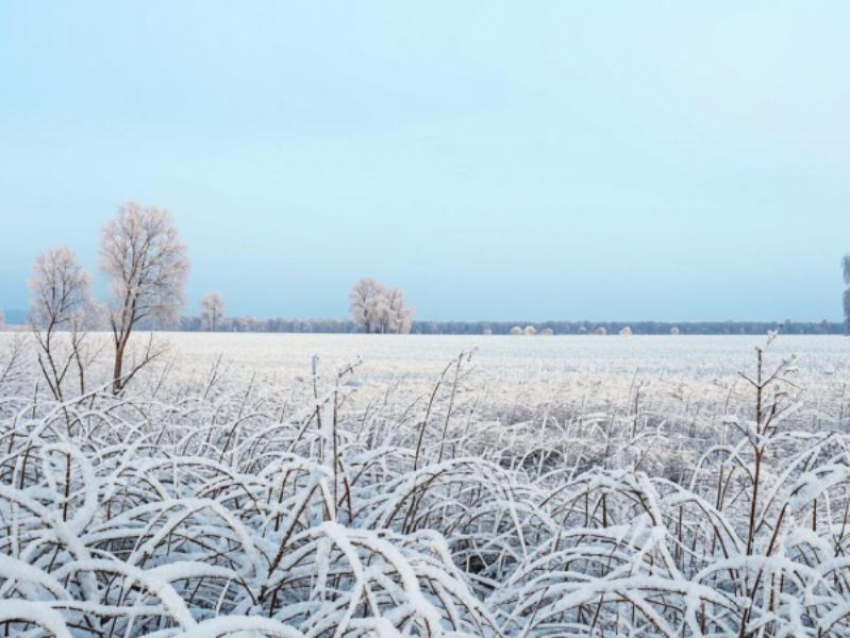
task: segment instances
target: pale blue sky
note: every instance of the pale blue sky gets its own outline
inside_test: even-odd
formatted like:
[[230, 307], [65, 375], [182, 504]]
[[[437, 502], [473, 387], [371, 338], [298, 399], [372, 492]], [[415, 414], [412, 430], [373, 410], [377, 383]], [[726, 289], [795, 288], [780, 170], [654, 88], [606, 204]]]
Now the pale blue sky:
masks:
[[420, 319], [838, 319], [840, 315], [840, 256], [850, 249], [850, 7], [846, 2], [266, 2], [244, 1], [31, 2], [0, 0], [0, 307], [21, 308], [27, 304], [26, 276], [38, 251], [65, 242], [94, 270], [99, 226], [127, 199], [171, 209], [192, 257], [188, 310], [193, 312], [202, 293], [218, 288], [234, 313], [289, 316], [343, 316], [349, 284], [364, 274], [404, 287]]

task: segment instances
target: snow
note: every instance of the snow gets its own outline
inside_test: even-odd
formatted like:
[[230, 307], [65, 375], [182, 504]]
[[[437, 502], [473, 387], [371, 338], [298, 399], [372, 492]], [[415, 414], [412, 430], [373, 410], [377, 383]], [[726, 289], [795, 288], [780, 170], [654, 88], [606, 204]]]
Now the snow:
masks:
[[65, 623], [62, 615], [45, 603], [15, 599], [13, 600], [0, 600], [0, 623], [11, 621], [23, 621], [40, 626], [56, 638], [73, 638]]
[[[207, 637], [442, 636], [721, 636], [752, 632], [767, 636], [850, 635], [850, 353], [843, 341], [825, 356], [826, 342], [778, 338], [768, 351], [768, 365], [780, 365], [795, 345], [794, 385], [765, 389], [766, 415], [777, 405], [774, 421], [756, 419], [753, 390], [737, 373], [751, 374], [752, 340], [671, 338], [589, 339], [487, 339], [457, 380], [438, 380], [447, 363], [468, 345], [462, 338], [285, 338], [283, 351], [270, 339], [259, 354], [254, 335], [176, 336], [178, 358], [162, 385], [156, 368], [136, 379], [122, 398], [102, 392], [58, 404], [36, 387], [39, 371], [32, 365], [0, 388], [0, 613], [10, 635]], [[205, 365], [218, 343], [239, 356], [213, 381]], [[356, 377], [336, 378], [360, 344], [368, 344]]]

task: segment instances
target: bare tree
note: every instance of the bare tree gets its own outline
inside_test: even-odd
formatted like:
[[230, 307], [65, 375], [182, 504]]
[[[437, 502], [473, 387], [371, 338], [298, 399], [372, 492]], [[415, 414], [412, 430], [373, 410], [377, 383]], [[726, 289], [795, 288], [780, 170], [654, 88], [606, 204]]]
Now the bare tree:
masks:
[[850, 334], [850, 253], [844, 256], [842, 261], [844, 282], [849, 287], [844, 291], [843, 301], [845, 321], [847, 333]]
[[226, 308], [224, 300], [220, 294], [216, 292], [212, 292], [201, 298], [201, 319], [203, 327], [206, 330], [215, 332], [219, 327], [225, 312]]
[[364, 332], [368, 334], [381, 328], [383, 309], [385, 299], [383, 286], [373, 279], [368, 277], [358, 280], [352, 287], [349, 297], [350, 304], [349, 308], [352, 319]]
[[[78, 264], [72, 250], [66, 247], [51, 248], [38, 257], [29, 283], [32, 295], [29, 322], [39, 349], [38, 363], [53, 397], [60, 401], [64, 399], [63, 385], [71, 368], [75, 363], [81, 394], [85, 392], [85, 369], [87, 361], [83, 348], [87, 325], [87, 317], [92, 311], [90, 294], [90, 277]], [[67, 338], [62, 338], [59, 333], [67, 333]]]
[[113, 393], [118, 395], [138, 371], [164, 352], [163, 348], [155, 349], [152, 332], [143, 354], [125, 369], [125, 357], [132, 332], [142, 322], [151, 323], [176, 319], [184, 303], [184, 286], [189, 267], [185, 246], [180, 241], [178, 232], [169, 213], [162, 209], [129, 203], [120, 208], [117, 216], [106, 224], [102, 232], [101, 249], [101, 268], [110, 282], [109, 318], [115, 350], [112, 385]]
[[403, 334], [409, 333], [412, 325], [413, 310], [406, 305], [404, 292], [398, 288], [391, 288], [386, 295], [386, 305], [388, 317], [388, 329], [392, 332]]

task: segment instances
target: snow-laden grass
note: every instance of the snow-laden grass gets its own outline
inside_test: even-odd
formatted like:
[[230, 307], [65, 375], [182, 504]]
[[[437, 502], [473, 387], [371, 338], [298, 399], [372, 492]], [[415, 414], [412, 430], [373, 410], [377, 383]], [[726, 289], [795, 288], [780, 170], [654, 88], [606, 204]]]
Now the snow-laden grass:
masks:
[[563, 394], [536, 404], [481, 381], [469, 352], [451, 361], [424, 387], [399, 379], [379, 385], [362, 384], [362, 365], [323, 370], [285, 385], [230, 379], [221, 365], [194, 377], [152, 373], [119, 397], [96, 391], [61, 404], [46, 399], [31, 361], [21, 356], [0, 384], [0, 633], [12, 636], [640, 636], [826, 636], [850, 634], [850, 465], [841, 386], [822, 386], [815, 398], [804, 393], [789, 361], [772, 360], [768, 351], [760, 375], [754, 361], [747, 379], [728, 376], [693, 392], [686, 382], [635, 377], [613, 391], [601, 380], [571, 385]]

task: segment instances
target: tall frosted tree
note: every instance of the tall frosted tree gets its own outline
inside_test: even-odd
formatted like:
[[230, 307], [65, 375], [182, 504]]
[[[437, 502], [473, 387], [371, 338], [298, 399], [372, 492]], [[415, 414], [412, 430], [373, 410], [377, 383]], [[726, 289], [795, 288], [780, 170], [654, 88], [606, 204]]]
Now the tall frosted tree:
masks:
[[101, 241], [101, 269], [110, 283], [109, 319], [114, 345], [114, 358], [112, 388], [114, 394], [119, 394], [136, 373], [165, 350], [155, 348], [152, 332], [143, 353], [125, 366], [125, 359], [131, 335], [141, 322], [167, 321], [176, 319], [184, 303], [184, 287], [189, 267], [186, 251], [170, 214], [163, 209], [128, 203], [120, 208], [117, 216], [108, 222], [103, 229]]
[[848, 286], [844, 292], [843, 299], [843, 304], [846, 329], [848, 334], [850, 334], [850, 254], [846, 254], [842, 261], [844, 282]]
[[216, 332], [219, 328], [225, 312], [226, 306], [223, 298], [218, 292], [212, 292], [201, 298], [201, 319], [204, 330]]

